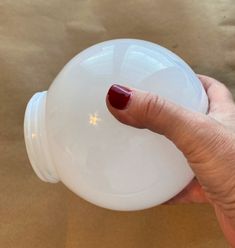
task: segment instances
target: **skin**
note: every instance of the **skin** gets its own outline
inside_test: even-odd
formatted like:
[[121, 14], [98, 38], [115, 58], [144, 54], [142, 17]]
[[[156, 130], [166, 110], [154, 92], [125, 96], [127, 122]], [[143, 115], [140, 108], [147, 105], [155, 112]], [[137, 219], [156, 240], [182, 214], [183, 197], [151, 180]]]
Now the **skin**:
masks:
[[[107, 97], [106, 101], [109, 111], [122, 123], [138, 128], [146, 128], [154, 132], [164, 135], [169, 139], [183, 152], [196, 176], [196, 177], [185, 190], [168, 202], [171, 203], [183, 203], [198, 202], [196, 203], [208, 202], [212, 205], [215, 211], [218, 222], [225, 236], [231, 247], [235, 247], [235, 105], [231, 93], [223, 84], [212, 78], [202, 75], [198, 76], [203, 85], [207, 94], [209, 101], [209, 109], [207, 115], [193, 112], [170, 102], [156, 95], [135, 89], [131, 89], [131, 96], [127, 106], [124, 110], [119, 110], [111, 106]], [[174, 122], [174, 128], [171, 127]]]

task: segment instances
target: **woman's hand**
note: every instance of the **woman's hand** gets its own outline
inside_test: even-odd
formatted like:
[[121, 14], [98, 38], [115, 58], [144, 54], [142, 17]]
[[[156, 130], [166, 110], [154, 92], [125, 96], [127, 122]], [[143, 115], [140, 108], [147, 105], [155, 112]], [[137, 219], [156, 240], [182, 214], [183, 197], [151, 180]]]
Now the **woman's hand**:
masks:
[[[192, 112], [186, 109], [176, 105], [158, 96], [149, 93], [127, 88], [117, 85], [113, 85], [110, 89], [107, 96], [107, 105], [110, 112], [121, 122], [128, 125], [139, 128], [146, 128], [154, 132], [164, 135], [168, 138], [183, 152], [196, 176], [196, 177], [187, 188], [170, 202], [202, 202], [209, 201], [214, 207], [218, 221], [227, 239], [232, 246], [235, 247], [235, 105], [231, 93], [223, 84], [212, 78], [200, 75], [199, 77], [207, 93], [209, 101], [209, 110], [208, 115]], [[174, 123], [174, 127], [172, 129], [172, 123]]]

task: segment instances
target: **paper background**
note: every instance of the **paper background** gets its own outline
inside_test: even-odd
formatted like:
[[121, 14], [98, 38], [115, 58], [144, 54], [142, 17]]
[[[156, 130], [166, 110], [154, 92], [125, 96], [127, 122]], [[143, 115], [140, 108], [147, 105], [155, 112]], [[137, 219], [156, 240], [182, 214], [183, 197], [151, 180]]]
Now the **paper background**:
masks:
[[0, 0], [0, 140], [0, 248], [18, 248], [36, 247], [51, 248], [89, 248], [93, 247], [118, 248], [185, 247], [189, 248], [200, 247], [228, 247], [218, 226], [212, 208], [206, 205], [162, 206], [143, 211], [127, 213], [113, 212], [93, 206], [74, 195], [61, 184], [47, 184], [40, 181], [35, 175], [27, 158], [22, 133], [24, 109], [28, 100], [37, 91], [46, 90], [65, 63], [81, 50], [100, 41], [115, 38], [138, 38], [153, 41], [174, 51], [189, 63], [196, 72], [213, 76], [227, 84], [235, 94], [235, 27], [235, 2], [231, 0], [125, 0], [51, 0], [47, 1], [33, 0]]

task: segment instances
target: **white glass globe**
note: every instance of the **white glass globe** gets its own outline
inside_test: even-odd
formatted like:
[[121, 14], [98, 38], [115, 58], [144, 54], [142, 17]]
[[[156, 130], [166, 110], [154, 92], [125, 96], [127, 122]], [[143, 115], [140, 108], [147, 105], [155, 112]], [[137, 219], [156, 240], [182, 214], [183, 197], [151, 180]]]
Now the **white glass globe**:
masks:
[[196, 75], [184, 61], [168, 50], [151, 42], [131, 39], [118, 39], [104, 42], [93, 46], [80, 53], [65, 66], [56, 78], [48, 91], [35, 94], [28, 104], [25, 116], [25, 140], [30, 161], [37, 175], [43, 180], [49, 182], [56, 182], [60, 180], [75, 193], [85, 199], [99, 206], [116, 210], [139, 210], [163, 203], [178, 193], [191, 181], [194, 176], [184, 157], [171, 141], [162, 136], [143, 129], [133, 128], [120, 123], [107, 110], [105, 100], [107, 92], [111, 85], [115, 83], [155, 93], [191, 110], [206, 113], [208, 104], [206, 95]]

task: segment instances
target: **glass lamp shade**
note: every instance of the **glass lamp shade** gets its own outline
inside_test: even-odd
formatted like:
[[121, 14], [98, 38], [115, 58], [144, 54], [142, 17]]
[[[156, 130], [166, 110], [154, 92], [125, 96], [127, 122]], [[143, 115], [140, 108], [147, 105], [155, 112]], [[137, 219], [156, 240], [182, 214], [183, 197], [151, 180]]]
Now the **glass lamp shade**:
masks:
[[192, 179], [194, 175], [182, 153], [165, 137], [145, 129], [136, 129], [118, 122], [107, 109], [105, 101], [107, 92], [111, 85], [115, 83], [155, 93], [177, 104], [196, 112], [206, 113], [208, 105], [207, 96], [198, 78], [186, 63], [176, 55], [163, 47], [147, 41], [131, 39], [118, 39], [104, 42], [93, 46], [83, 51], [73, 58], [61, 71], [51, 85], [48, 91], [36, 93], [28, 103], [25, 115], [24, 129], [27, 152], [32, 166], [36, 173], [43, 181], [50, 182], [61, 181], [76, 194], [90, 202], [99, 206], [115, 210], [138, 210], [148, 208], [165, 202], [181, 191]]

